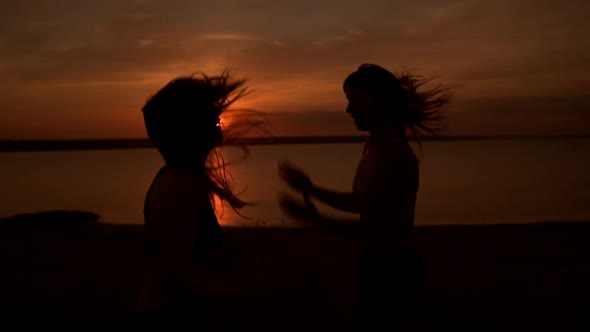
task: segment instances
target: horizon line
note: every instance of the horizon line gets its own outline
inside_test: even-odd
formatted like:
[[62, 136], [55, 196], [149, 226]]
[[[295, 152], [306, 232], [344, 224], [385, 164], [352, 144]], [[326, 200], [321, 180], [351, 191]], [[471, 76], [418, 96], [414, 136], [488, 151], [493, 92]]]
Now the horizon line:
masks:
[[[103, 139], [6, 139], [0, 140], [0, 152], [23, 152], [46, 151], [91, 150], [125, 149], [156, 148], [148, 138], [107, 138]], [[291, 136], [245, 137], [235, 138], [226, 140], [222, 146], [261, 145], [302, 144], [360, 143], [365, 142], [370, 135], [347, 135], [345, 136]], [[454, 141], [523, 139], [590, 138], [590, 135], [517, 135], [495, 136], [473, 135], [442, 135], [438, 136], [419, 136], [419, 141]]]

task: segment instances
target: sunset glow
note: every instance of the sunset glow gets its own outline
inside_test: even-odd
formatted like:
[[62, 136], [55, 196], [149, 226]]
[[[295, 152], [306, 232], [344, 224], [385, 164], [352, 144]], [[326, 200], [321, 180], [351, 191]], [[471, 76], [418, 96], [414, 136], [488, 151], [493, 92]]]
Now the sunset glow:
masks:
[[[34, 6], [16, 2], [4, 4], [0, 13], [3, 24], [0, 47], [0, 68], [3, 97], [0, 101], [0, 139], [146, 138], [139, 111], [147, 98], [174, 77], [203, 71], [211, 75], [229, 67], [239, 78], [247, 78], [253, 93], [234, 105], [266, 112], [342, 112], [345, 102], [341, 90], [342, 80], [362, 62], [374, 62], [395, 71], [408, 70], [426, 75], [438, 75], [441, 82], [456, 89], [453, 109], [477, 112], [491, 100], [502, 103], [504, 112], [512, 99], [534, 101], [543, 98], [556, 105], [576, 99], [567, 109], [587, 109], [590, 90], [590, 67], [587, 60], [590, 53], [585, 33], [590, 27], [586, 18], [590, 4], [582, 0], [564, 2], [455, 0], [440, 2], [371, 1], [367, 2], [335, 1], [308, 1], [279, 4], [269, 0], [258, 1], [254, 4], [231, 1], [176, 1], [174, 7], [163, 1], [111, 1], [92, 2], [39, 0]], [[579, 123], [589, 119], [587, 115], [572, 122]], [[548, 112], [562, 112], [561, 107], [555, 107]]]

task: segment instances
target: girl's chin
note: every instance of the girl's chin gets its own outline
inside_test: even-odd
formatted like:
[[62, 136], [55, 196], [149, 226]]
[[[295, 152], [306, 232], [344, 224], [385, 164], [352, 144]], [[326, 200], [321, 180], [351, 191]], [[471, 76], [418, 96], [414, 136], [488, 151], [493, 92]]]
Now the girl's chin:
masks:
[[357, 129], [357, 130], [362, 131], [368, 131], [368, 129], [363, 123], [358, 121], [359, 120], [355, 120], [354, 123]]
[[221, 128], [214, 133], [214, 137], [215, 143], [216, 145], [220, 145], [223, 141], [223, 134]]

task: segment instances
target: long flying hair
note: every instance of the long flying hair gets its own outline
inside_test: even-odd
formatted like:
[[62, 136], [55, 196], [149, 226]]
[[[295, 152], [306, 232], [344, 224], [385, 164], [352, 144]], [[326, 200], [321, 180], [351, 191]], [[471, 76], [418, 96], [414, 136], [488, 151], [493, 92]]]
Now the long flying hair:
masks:
[[439, 84], [429, 89], [423, 89], [424, 85], [431, 82], [434, 78], [427, 78], [406, 72], [396, 75], [384, 68], [374, 64], [365, 63], [359, 66], [357, 70], [349, 75], [344, 81], [342, 89], [346, 91], [350, 85], [355, 85], [376, 99], [390, 110], [389, 115], [394, 124], [402, 127], [406, 135], [410, 136], [420, 144], [420, 136], [424, 134], [434, 134], [442, 129], [444, 118], [440, 110], [448, 103], [451, 96], [450, 91]]
[[[265, 128], [263, 114], [255, 111], [229, 109], [236, 101], [250, 93], [245, 79], [234, 79], [228, 70], [224, 70], [220, 75], [210, 76], [202, 72], [188, 76], [176, 77], [149, 99], [142, 109], [148, 136], [167, 162], [182, 160], [182, 154], [192, 148], [197, 147], [209, 153], [204, 170], [209, 180], [209, 189], [211, 201], [216, 196], [227, 204], [240, 215], [238, 210], [250, 204], [241, 199], [235, 191], [233, 178], [226, 168], [227, 164], [217, 148], [229, 139], [239, 146], [239, 135], [243, 135], [253, 130], [268, 134]], [[218, 117], [222, 118], [223, 141], [217, 142], [207, 134]], [[244, 160], [248, 155], [248, 148], [243, 144]], [[224, 126], [223, 119], [231, 117], [231, 123]]]

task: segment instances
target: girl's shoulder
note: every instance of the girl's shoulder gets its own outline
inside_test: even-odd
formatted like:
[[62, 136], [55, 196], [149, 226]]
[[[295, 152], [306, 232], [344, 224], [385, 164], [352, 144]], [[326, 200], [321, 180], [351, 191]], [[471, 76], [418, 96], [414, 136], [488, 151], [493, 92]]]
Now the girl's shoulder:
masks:
[[414, 151], [407, 140], [399, 139], [392, 139], [394, 140], [383, 141], [372, 143], [369, 149], [369, 152], [372, 160], [379, 165], [384, 165], [406, 163], [414, 163], [417, 159]]
[[159, 176], [156, 183], [153, 185], [161, 192], [165, 192], [169, 193], [174, 192], [177, 196], [178, 194], [199, 195], [208, 195], [209, 189], [209, 181], [206, 174], [200, 174], [186, 167], [168, 167]]

